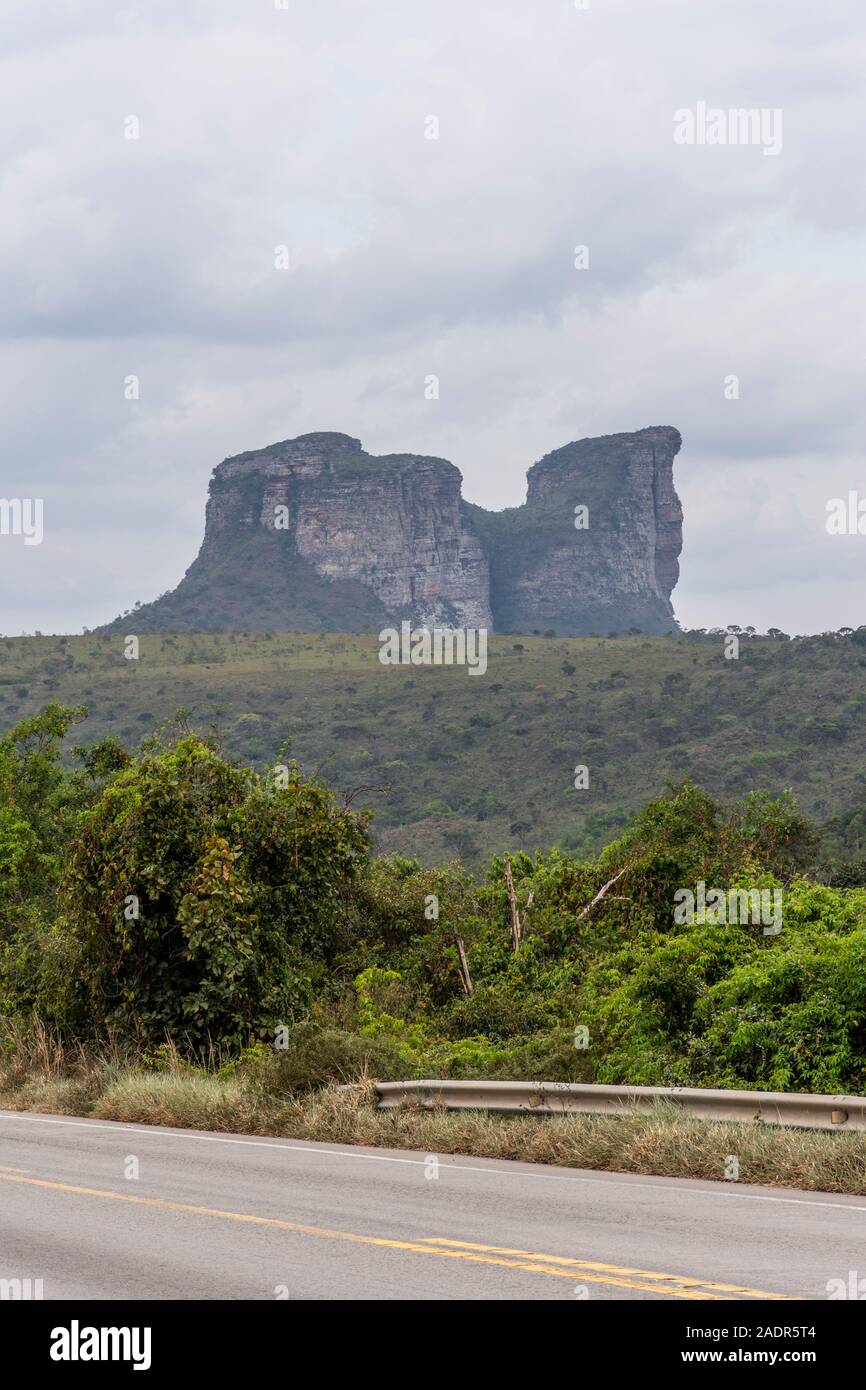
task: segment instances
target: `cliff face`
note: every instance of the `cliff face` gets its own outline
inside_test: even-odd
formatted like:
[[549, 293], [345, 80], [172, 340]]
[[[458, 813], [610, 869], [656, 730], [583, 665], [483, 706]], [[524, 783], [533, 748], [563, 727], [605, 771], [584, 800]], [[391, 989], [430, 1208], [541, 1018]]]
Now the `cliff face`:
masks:
[[681, 446], [680, 434], [670, 427], [653, 427], [633, 433], [581, 440], [548, 454], [528, 471], [527, 501], [523, 507], [477, 519], [491, 559], [491, 579], [495, 623], [501, 630], [552, 629], [561, 634], [620, 631], [635, 627], [647, 632], [665, 632], [675, 627], [670, 596], [679, 575], [678, 559], [682, 542], [682, 510], [673, 485], [673, 461]]
[[[682, 515], [672, 480], [672, 464], [681, 442], [676, 430], [663, 427], [573, 443], [548, 455], [529, 470], [527, 504], [500, 513], [489, 512], [462, 501], [460, 471], [446, 460], [406, 454], [375, 457], [365, 453], [359, 441], [342, 434], [313, 433], [228, 459], [216, 468], [210, 485], [205, 536], [200, 553], [177, 589], [109, 626], [146, 631], [233, 630], [319, 630], [372, 631], [405, 618], [418, 625], [577, 633], [637, 627], [650, 632], [674, 628], [670, 595], [677, 578]], [[587, 529], [575, 529], [575, 506], [588, 507]]]
[[491, 627], [488, 561], [460, 503], [460, 471], [446, 460], [411, 455], [369, 456], [358, 441], [342, 434], [315, 433], [227, 459], [216, 468], [210, 486], [204, 543], [196, 560], [175, 592], [135, 612], [139, 630], [377, 630], [396, 616], [422, 626]]

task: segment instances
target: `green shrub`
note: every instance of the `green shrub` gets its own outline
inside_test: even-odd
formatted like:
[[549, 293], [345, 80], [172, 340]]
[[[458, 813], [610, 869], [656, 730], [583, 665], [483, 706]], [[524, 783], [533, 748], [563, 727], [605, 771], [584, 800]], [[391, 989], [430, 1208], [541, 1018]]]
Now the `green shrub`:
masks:
[[246, 1037], [298, 1017], [309, 1007], [315, 978], [325, 968], [338, 936], [335, 924], [354, 877], [368, 850], [364, 819], [339, 808], [323, 787], [301, 780], [294, 768], [284, 789], [226, 761], [205, 740], [186, 735], [165, 747], [154, 745], [113, 777], [93, 807], [85, 813], [60, 884], [64, 927], [80, 947], [80, 974], [73, 989], [79, 1027], [115, 1027], [143, 1043], [159, 1043], [168, 1036], [197, 1048], [212, 1043], [241, 1043]]
[[246, 1052], [239, 1065], [241, 1070], [268, 1095], [279, 1095], [313, 1089], [333, 1082], [349, 1083], [366, 1076], [378, 1080], [404, 1079], [413, 1074], [412, 1059], [395, 1041], [386, 1037], [365, 1037], [307, 1022], [291, 1027], [281, 1049], [261, 1042]]

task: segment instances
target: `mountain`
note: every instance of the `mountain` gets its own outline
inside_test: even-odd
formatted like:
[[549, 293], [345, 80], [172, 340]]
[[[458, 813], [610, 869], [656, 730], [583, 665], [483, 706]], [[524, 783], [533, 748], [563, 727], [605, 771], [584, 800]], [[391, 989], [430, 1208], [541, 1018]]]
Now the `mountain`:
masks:
[[[210, 484], [204, 541], [198, 556], [176, 589], [134, 611], [135, 632], [232, 631], [375, 631], [406, 618], [418, 626], [471, 627], [502, 631], [548, 631], [576, 635], [632, 628], [655, 634], [676, 629], [670, 596], [677, 579], [683, 516], [673, 482], [673, 461], [682, 444], [678, 431], [666, 426], [639, 431], [577, 441], [550, 453], [529, 469], [527, 503], [501, 512], [489, 512], [462, 499], [460, 470], [444, 459], [408, 454], [371, 456], [355, 438], [339, 433], [311, 433], [229, 458], [216, 467]], [[104, 630], [130, 626], [126, 614]]]

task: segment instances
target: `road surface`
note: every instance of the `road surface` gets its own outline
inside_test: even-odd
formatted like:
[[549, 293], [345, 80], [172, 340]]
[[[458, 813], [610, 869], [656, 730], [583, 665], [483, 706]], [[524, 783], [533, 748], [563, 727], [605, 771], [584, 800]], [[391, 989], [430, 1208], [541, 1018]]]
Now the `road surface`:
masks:
[[726, 1183], [620, 1175], [492, 1160], [249, 1137], [0, 1111], [0, 1280], [40, 1280], [47, 1299], [236, 1299], [519, 1300], [828, 1298], [828, 1281], [866, 1276], [866, 1200]]

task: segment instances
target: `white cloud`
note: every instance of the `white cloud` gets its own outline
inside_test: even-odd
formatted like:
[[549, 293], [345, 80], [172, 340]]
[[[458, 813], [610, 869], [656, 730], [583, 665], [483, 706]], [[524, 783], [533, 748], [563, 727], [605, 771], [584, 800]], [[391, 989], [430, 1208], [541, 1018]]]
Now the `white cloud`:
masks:
[[[450, 457], [464, 472], [466, 497], [492, 507], [522, 501], [524, 470], [540, 455], [576, 437], [669, 422], [685, 435], [677, 475], [687, 514], [677, 612], [692, 626], [733, 620], [800, 630], [857, 622], [859, 551], [828, 540], [813, 520], [828, 496], [858, 484], [861, 402], [864, 190], [859, 175], [864, 108], [859, 0], [819, 8], [809, 0], [738, 0], [716, 8], [682, 0], [594, 0], [586, 12], [563, 0], [536, 7], [521, 0], [393, 0], [365, 8], [350, 0], [278, 9], [219, 0], [190, 4], [55, 3], [50, 10], [12, 1], [0, 71], [8, 115], [0, 140], [0, 387], [4, 424], [0, 494], [44, 492], [47, 538], [37, 552], [0, 545], [0, 631], [92, 626], [176, 583], [198, 546], [208, 473], [223, 456], [313, 429], [346, 430], [373, 452], [404, 450]], [[784, 151], [675, 146], [673, 111], [696, 102], [783, 109]], [[141, 400], [123, 400], [123, 378], [141, 376]], [[573, 269], [575, 244], [590, 246], [590, 271]], [[440, 401], [424, 400], [423, 377], [440, 376]], [[289, 245], [291, 270], [274, 269], [274, 246]], [[740, 376], [740, 400], [723, 399], [726, 374]], [[140, 140], [122, 138], [127, 114], [140, 117]], [[440, 140], [423, 139], [428, 114], [440, 118]], [[722, 517], [727, 534], [723, 552], [713, 548]]]

